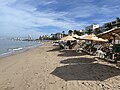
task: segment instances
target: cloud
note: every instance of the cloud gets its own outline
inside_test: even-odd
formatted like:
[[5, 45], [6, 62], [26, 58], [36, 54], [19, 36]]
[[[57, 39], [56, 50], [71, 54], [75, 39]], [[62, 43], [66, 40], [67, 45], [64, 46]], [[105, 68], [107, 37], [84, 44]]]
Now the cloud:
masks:
[[85, 17], [89, 17], [96, 13], [96, 12], [98, 8], [96, 6], [92, 5], [86, 5], [88, 6], [84, 5], [81, 5], [81, 6], [74, 8], [68, 12], [73, 12], [69, 15], [75, 17], [79, 17], [84, 18]]
[[97, 23], [102, 24], [107, 21], [112, 20], [117, 16], [120, 16], [119, 11], [119, 5], [120, 3], [116, 0], [112, 1], [112, 0], [101, 1], [91, 0], [86, 0], [82, 1], [78, 0], [73, 1], [71, 0], [64, 1], [64, 0], [59, 1], [57, 0], [0, 0], [0, 7], [1, 5], [0, 12], [0, 21], [0, 35], [9, 35], [13, 36], [17, 35], [20, 36], [24, 36], [30, 34], [37, 37], [41, 34], [47, 34], [57, 32], [59, 32], [71, 29], [82, 29], [86, 26], [93, 23]]
[[[66, 12], [61, 12], [57, 13], [53, 11], [52, 12], [48, 11], [44, 11], [42, 12], [36, 11], [36, 8], [34, 7], [32, 7], [28, 5], [23, 5], [22, 3], [22, 7], [18, 6], [19, 7], [15, 6], [13, 9], [13, 6], [10, 5], [11, 3], [10, 2], [6, 3], [2, 8], [1, 10], [0, 8], [1, 14], [2, 12], [0, 22], [2, 23], [1, 26], [2, 30], [0, 32], [5, 34], [10, 33], [12, 35], [25, 35], [25, 31], [27, 36], [27, 34], [30, 34], [39, 33], [39, 34], [43, 33], [47, 33], [48, 28], [45, 29], [47, 31], [40, 32], [42, 30], [38, 30], [39, 29], [35, 30], [36, 28], [34, 27], [41, 27], [53, 26], [57, 28], [57, 29], [63, 31], [61, 30], [69, 29], [73, 29], [77, 27], [80, 27], [82, 24], [81, 25], [75, 22], [68, 19], [69, 18], [63, 17], [68, 13]], [[44, 4], [49, 4], [53, 2], [48, 2]], [[25, 30], [27, 29], [29, 28], [29, 30]], [[54, 28], [52, 29], [56, 31]], [[30, 33], [32, 32], [34, 31], [34, 33]], [[33, 10], [28, 10], [31, 9]], [[59, 19], [61, 18], [62, 20]], [[16, 3], [15, 1], [14, 3]], [[11, 4], [13, 5], [13, 3]]]

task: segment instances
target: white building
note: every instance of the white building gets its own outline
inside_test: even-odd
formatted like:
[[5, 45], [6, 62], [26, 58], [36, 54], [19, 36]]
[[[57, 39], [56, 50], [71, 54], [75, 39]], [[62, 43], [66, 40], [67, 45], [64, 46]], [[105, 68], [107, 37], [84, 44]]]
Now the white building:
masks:
[[85, 33], [86, 32], [90, 30], [92, 30], [93, 33], [95, 29], [101, 27], [97, 24], [93, 24], [89, 26], [88, 25], [85, 29]]
[[109, 30], [113, 28], [117, 28], [120, 27], [120, 19], [118, 18], [116, 18], [116, 20], [109, 22], [105, 23], [101, 28], [101, 32], [102, 30], [103, 32]]
[[53, 34], [53, 37], [57, 39], [59, 39], [63, 38], [63, 33], [55, 33], [57, 34]]
[[83, 30], [78, 30], [81, 32], [83, 32]]

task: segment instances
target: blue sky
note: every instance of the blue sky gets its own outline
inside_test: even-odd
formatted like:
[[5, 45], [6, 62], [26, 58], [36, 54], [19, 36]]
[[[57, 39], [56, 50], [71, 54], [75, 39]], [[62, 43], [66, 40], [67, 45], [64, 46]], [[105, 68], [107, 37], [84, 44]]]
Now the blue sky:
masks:
[[32, 36], [37, 37], [40, 35], [45, 34], [49, 34], [59, 32], [66, 31], [66, 32], [71, 29], [76, 29], [81, 30], [79, 29], [84, 29], [84, 27], [94, 23], [100, 24], [101, 25], [105, 23], [106, 22], [114, 20], [115, 18], [120, 16], [120, 1], [118, 0], [0, 0], [0, 36], [26, 36], [29, 34]]

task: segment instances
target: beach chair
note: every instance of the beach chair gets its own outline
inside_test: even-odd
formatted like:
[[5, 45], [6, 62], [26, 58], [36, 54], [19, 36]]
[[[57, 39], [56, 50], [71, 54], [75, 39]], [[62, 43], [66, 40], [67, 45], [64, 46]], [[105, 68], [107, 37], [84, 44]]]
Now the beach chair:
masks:
[[117, 61], [120, 61], [120, 44], [114, 44], [112, 48], [112, 51], [114, 55], [114, 58], [113, 58], [117, 64]]
[[82, 45], [78, 45], [77, 50], [76, 48], [76, 52], [78, 52], [78, 53], [83, 51], [83, 49]]
[[117, 67], [120, 69], [120, 44], [114, 44], [112, 48], [113, 48], [114, 59]]
[[63, 42], [59, 43], [60, 49], [64, 49], [65, 47], [63, 43], [61, 43]]
[[101, 50], [97, 50], [97, 52], [96, 56], [100, 57], [98, 58], [104, 59], [106, 54], [106, 53]]

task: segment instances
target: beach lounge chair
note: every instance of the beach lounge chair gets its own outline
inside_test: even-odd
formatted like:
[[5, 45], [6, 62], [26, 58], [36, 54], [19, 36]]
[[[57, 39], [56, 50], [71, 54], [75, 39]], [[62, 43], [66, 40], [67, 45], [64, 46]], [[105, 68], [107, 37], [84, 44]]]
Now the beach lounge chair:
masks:
[[63, 42], [61, 42], [59, 43], [60, 49], [64, 49], [65, 47]]
[[114, 55], [114, 58], [113, 58], [117, 64], [117, 61], [120, 61], [120, 44], [114, 44], [112, 48], [112, 51]]
[[104, 58], [105, 58], [106, 53], [101, 50], [97, 50], [97, 54], [96, 54], [98, 57], [103, 59]]

